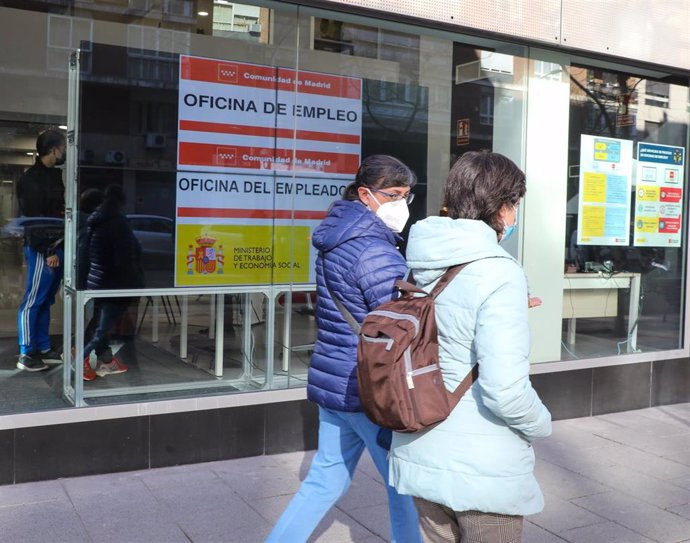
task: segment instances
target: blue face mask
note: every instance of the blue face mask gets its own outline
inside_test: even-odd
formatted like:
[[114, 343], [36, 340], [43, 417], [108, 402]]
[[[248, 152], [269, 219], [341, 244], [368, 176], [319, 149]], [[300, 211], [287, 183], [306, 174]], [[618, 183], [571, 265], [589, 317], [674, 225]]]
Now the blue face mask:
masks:
[[514, 205], [515, 211], [515, 222], [511, 225], [505, 225], [504, 228], [503, 234], [500, 241], [503, 242], [510, 238], [514, 232], [518, 224], [518, 208]]

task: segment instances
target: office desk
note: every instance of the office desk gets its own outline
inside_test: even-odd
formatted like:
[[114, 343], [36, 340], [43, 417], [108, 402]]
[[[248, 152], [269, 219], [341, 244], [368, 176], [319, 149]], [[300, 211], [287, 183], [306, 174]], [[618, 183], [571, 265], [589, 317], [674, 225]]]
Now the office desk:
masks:
[[575, 341], [577, 318], [608, 317], [617, 316], [618, 302], [618, 289], [630, 289], [630, 297], [628, 319], [628, 335], [627, 352], [635, 352], [637, 348], [637, 321], [639, 314], [640, 282], [640, 274], [623, 272], [612, 275], [595, 272], [591, 273], [568, 273], [564, 274], [563, 291], [563, 318], [569, 319], [568, 326], [568, 344], [573, 345]]

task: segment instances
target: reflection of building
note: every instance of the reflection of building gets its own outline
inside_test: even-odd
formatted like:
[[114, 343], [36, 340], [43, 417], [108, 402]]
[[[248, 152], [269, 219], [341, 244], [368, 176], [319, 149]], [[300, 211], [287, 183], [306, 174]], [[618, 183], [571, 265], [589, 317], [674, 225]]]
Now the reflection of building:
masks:
[[262, 34], [262, 30], [266, 36], [266, 30], [263, 28], [265, 24], [265, 15], [262, 15], [262, 8], [241, 4], [229, 2], [225, 0], [213, 0], [213, 36], [228, 37], [231, 32], [234, 37], [241, 35], [246, 37], [246, 39], [258, 39]]
[[[0, 187], [0, 222], [8, 219], [17, 211], [13, 197], [14, 184], [25, 167], [32, 163], [36, 135], [47, 126], [66, 125], [67, 69], [70, 53], [81, 48], [83, 71], [88, 74], [94, 53], [91, 48], [94, 37], [106, 32], [129, 47], [126, 69], [119, 81], [90, 74], [92, 81], [105, 85], [118, 85], [135, 78], [143, 86], [177, 85], [177, 53], [187, 53], [191, 50], [197, 30], [212, 24], [212, 33], [237, 39], [266, 41], [268, 34], [268, 9], [220, 0], [208, 1], [207, 16], [198, 15], [204, 2], [200, 2], [196, 13], [191, 0], [116, 0], [105, 2], [89, 0], [74, 0], [69, 7], [49, 0], [33, 0], [37, 10], [50, 12], [47, 18], [30, 11], [18, 10], [12, 12], [16, 26], [35, 29], [30, 33], [3, 45], [3, 84], [0, 89], [0, 99], [5, 115], [0, 116], [0, 169], [3, 183]], [[142, 93], [136, 138], [131, 140], [128, 133], [122, 142], [110, 141], [97, 148], [80, 149], [80, 159], [85, 163], [120, 168], [130, 166], [159, 167], [163, 164], [173, 165], [174, 161], [176, 126], [170, 123], [175, 117], [175, 102], [160, 101], [160, 95], [148, 98]], [[40, 89], [47, 84], [53, 89], [52, 98], [47, 100], [35, 91], [23, 92], [18, 89]], [[31, 102], [30, 112], [12, 109], [27, 100]], [[24, 8], [25, 2], [5, 2], [9, 7]], [[7, 41], [13, 35], [6, 30], [3, 35]]]

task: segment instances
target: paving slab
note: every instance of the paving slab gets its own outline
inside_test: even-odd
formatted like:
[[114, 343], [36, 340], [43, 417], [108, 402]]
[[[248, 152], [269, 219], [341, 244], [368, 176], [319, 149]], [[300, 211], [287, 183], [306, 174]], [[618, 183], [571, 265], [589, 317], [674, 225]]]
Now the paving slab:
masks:
[[[603, 492], [609, 491], [610, 487], [603, 484], [597, 480], [587, 476], [556, 465], [546, 461], [538, 461], [535, 467], [535, 474], [543, 491], [550, 495], [557, 496], [565, 500], [586, 496]], [[612, 469], [610, 467], [599, 469]]]
[[364, 507], [387, 506], [387, 493], [380, 476], [375, 479], [360, 471], [356, 471], [349, 489], [345, 495], [338, 501], [337, 506], [342, 510], [346, 512]]
[[527, 543], [562, 543], [566, 541], [565, 539], [534, 524], [527, 519], [525, 519], [523, 526], [523, 542]]
[[577, 505], [624, 526], [633, 531], [659, 543], [674, 543], [687, 539], [690, 534], [690, 520], [620, 492], [611, 492], [577, 499], [572, 502]]
[[[356, 518], [350, 513], [346, 513], [336, 507], [328, 513], [309, 540], [310, 542], [327, 543], [348, 543], [354, 541], [388, 541], [388, 538], [382, 539], [376, 534], [367, 529], [361, 522], [360, 519]], [[387, 524], [387, 509], [385, 517]]]
[[672, 483], [647, 475], [624, 466], [613, 466], [606, 468], [593, 468], [589, 475], [610, 488], [622, 491], [640, 500], [664, 509], [672, 506], [690, 503], [690, 491]]
[[39, 502], [35, 501], [18, 505], [0, 507], [0, 540], [15, 543], [90, 543], [92, 540], [83, 525], [79, 516], [68, 501], [55, 500]]
[[600, 516], [591, 510], [577, 505], [571, 502], [553, 495], [547, 497], [545, 507], [542, 512], [529, 517], [529, 521], [537, 526], [562, 537], [562, 533], [575, 528], [590, 526], [594, 524], [606, 522], [607, 518]]
[[149, 490], [136, 474], [118, 474], [114, 475], [81, 477], [61, 480], [66, 492], [69, 496], [72, 508], [79, 517], [90, 537], [95, 541], [113, 543], [126, 543], [132, 541], [169, 541], [173, 543], [189, 541], [170, 513]]
[[[621, 427], [635, 430], [636, 433], [658, 436], [669, 436], [684, 432], [690, 431], [690, 428], [685, 424], [676, 416], [671, 416], [667, 414], [663, 417], [655, 417], [651, 415], [652, 410], [646, 409], [641, 410], [613, 413], [599, 416], [601, 421], [608, 422]], [[605, 432], [599, 433], [597, 430], [596, 434], [606, 436]]]
[[24, 483], [13, 485], [6, 485], [0, 486], [0, 507], [6, 506], [27, 504], [48, 501], [63, 500], [67, 501], [68, 497], [60, 481], [46, 481], [30, 483]]
[[595, 542], [608, 543], [654, 543], [654, 540], [648, 538], [614, 522], [606, 522], [588, 526], [569, 530], [561, 534], [569, 543], [591, 543]]

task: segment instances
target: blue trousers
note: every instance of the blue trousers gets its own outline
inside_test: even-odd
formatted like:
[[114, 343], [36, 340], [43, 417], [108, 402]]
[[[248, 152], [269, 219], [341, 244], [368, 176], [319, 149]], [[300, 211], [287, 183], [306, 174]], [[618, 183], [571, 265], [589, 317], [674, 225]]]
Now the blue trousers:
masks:
[[319, 445], [306, 478], [267, 538], [265, 543], [300, 543], [305, 542], [328, 511], [348, 489], [357, 464], [366, 446], [386, 485], [390, 517], [391, 541], [395, 543], [421, 543], [421, 538], [417, 512], [411, 497], [400, 495], [388, 483], [388, 471], [387, 450], [377, 444], [377, 435], [380, 427], [372, 423], [362, 412], [340, 412], [319, 407]]
[[27, 277], [24, 295], [18, 311], [18, 341], [21, 354], [30, 354], [37, 351], [49, 349], [51, 345], [49, 333], [50, 321], [50, 308], [55, 302], [55, 296], [58, 290], [62, 277], [63, 269], [62, 265], [63, 255], [62, 251], [57, 253], [60, 259], [60, 266], [52, 269], [47, 265], [45, 255], [25, 245], [24, 254], [27, 265]]
[[119, 298], [107, 299], [95, 299], [95, 314], [98, 315], [98, 322], [93, 336], [84, 347], [84, 356], [89, 356], [93, 349], [98, 357], [109, 349], [109, 332], [118, 321], [128, 308], [128, 303]]

